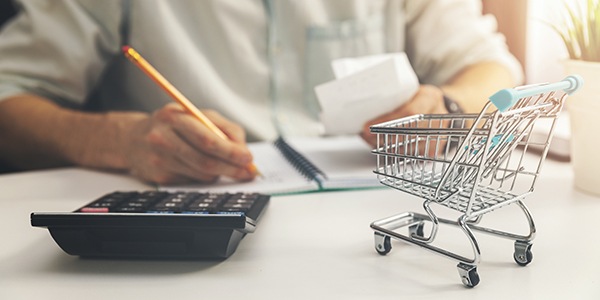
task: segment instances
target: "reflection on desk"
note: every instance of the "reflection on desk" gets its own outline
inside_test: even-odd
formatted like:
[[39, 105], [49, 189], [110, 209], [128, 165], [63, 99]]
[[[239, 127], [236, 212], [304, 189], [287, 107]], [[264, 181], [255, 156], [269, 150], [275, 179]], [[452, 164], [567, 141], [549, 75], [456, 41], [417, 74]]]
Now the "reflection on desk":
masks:
[[[513, 245], [511, 241], [477, 234], [482, 249], [482, 261], [478, 266], [482, 282], [472, 290], [464, 288], [457, 277], [454, 262], [411, 245], [395, 242], [393, 251], [386, 256], [377, 255], [373, 245], [373, 232], [368, 226], [374, 220], [403, 211], [421, 211], [421, 201], [414, 197], [389, 189], [336, 192], [272, 197], [270, 206], [257, 231], [246, 238], [232, 257], [223, 261], [86, 260], [67, 255], [58, 248], [46, 231], [29, 226], [29, 214], [33, 211], [70, 211], [109, 191], [153, 188], [126, 176], [76, 169], [62, 169], [0, 176], [0, 212], [0, 235], [3, 239], [0, 253], [0, 299], [64, 299], [84, 296], [87, 299], [162, 299], [175, 296], [179, 299], [217, 298], [270, 299], [306, 299], [325, 298], [348, 299], [394, 299], [403, 298], [438, 299], [600, 299], [600, 239], [596, 238], [594, 229], [600, 227], [600, 199], [573, 190], [571, 168], [568, 163], [547, 160], [534, 194], [525, 200], [532, 212], [538, 231], [533, 250], [535, 257], [530, 265], [521, 268], [512, 261]], [[509, 230], [527, 229], [518, 208], [512, 205], [485, 216], [482, 222]], [[468, 254], [470, 250], [461, 231], [441, 232], [437, 233], [439, 241]]]

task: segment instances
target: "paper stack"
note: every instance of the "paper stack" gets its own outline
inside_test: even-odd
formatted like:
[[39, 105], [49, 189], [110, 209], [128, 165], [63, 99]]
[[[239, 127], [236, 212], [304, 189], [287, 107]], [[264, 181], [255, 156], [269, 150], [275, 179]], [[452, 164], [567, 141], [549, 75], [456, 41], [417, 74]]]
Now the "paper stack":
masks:
[[393, 110], [412, 98], [418, 89], [419, 83], [416, 75], [409, 62], [405, 53], [395, 53], [353, 58], [345, 58], [332, 61], [332, 66], [337, 79], [315, 87], [315, 91], [320, 103], [322, 111], [320, 116], [325, 128], [326, 134], [336, 135], [343, 134], [355, 134], [360, 132], [367, 121]]

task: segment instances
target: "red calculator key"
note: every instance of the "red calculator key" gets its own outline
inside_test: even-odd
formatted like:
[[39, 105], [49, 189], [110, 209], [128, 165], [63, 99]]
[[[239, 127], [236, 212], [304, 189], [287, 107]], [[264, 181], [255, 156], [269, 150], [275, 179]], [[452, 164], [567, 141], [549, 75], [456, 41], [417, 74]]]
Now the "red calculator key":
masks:
[[107, 213], [109, 212], [109, 208], [107, 207], [84, 207], [80, 209], [80, 212], [89, 213]]

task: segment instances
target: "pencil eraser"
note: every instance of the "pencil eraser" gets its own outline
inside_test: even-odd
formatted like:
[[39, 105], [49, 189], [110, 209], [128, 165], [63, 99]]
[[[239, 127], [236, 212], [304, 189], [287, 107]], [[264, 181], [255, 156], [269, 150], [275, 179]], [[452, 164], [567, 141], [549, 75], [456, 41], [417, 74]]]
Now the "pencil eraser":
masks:
[[128, 51], [131, 47], [127, 45], [124, 45], [122, 48], [122, 52], [125, 53], [129, 52]]

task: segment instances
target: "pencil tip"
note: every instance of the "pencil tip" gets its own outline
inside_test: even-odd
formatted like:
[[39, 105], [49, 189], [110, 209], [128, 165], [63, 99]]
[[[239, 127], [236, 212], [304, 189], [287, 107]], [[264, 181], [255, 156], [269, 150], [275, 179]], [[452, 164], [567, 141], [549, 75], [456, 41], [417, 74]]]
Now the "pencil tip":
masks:
[[249, 166], [248, 164], [247, 170], [261, 178], [264, 178], [263, 174], [259, 171], [255, 164], [250, 164]]

